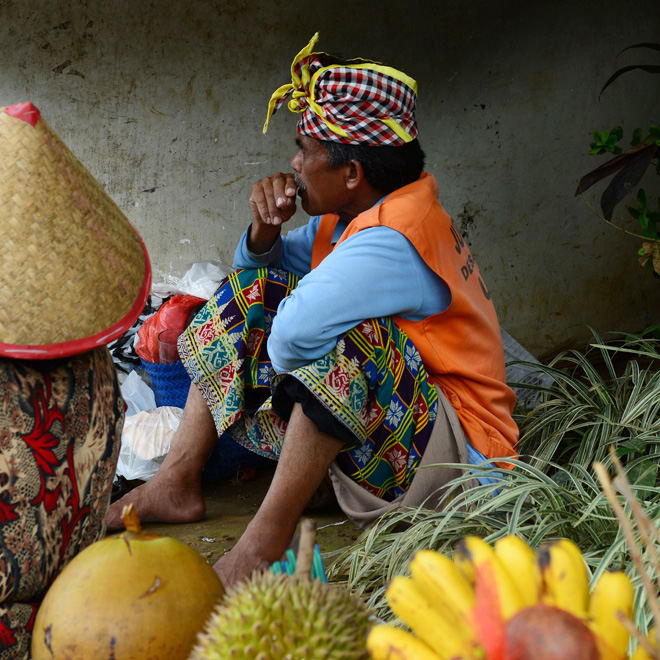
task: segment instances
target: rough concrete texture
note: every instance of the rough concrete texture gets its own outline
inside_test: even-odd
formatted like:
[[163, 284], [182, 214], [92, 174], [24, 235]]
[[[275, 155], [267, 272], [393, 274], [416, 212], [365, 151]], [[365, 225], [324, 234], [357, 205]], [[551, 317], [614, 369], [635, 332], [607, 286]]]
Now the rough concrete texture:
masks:
[[[503, 327], [537, 355], [576, 337], [585, 338], [587, 323], [601, 331], [640, 329], [657, 321], [660, 286], [635, 264], [639, 241], [605, 225], [574, 193], [578, 178], [603, 160], [587, 156], [592, 130], [623, 124], [628, 136], [635, 127], [658, 123], [657, 86], [650, 75], [637, 72], [621, 79], [598, 100], [600, 87], [618, 65], [658, 59], [653, 51], [627, 53], [616, 63], [615, 54], [629, 44], [657, 40], [660, 24], [657, 0], [629, 3], [598, 0], [541, 2], [464, 0], [309, 3], [300, 1], [232, 0], [199, 1], [3, 0], [0, 4], [0, 107], [29, 99], [137, 226], [147, 244], [158, 279], [182, 275], [191, 263], [205, 261], [231, 263], [234, 247], [250, 219], [247, 200], [252, 182], [277, 170], [287, 170], [294, 146], [295, 118], [284, 109], [274, 118], [267, 136], [261, 132], [270, 93], [289, 80], [290, 60], [317, 30], [321, 32], [320, 49], [339, 54], [369, 57], [400, 67], [418, 80], [420, 135], [430, 170], [438, 178], [442, 200], [474, 252], [497, 307]], [[290, 225], [306, 221], [300, 212]], [[594, 204], [599, 194], [587, 195]]]

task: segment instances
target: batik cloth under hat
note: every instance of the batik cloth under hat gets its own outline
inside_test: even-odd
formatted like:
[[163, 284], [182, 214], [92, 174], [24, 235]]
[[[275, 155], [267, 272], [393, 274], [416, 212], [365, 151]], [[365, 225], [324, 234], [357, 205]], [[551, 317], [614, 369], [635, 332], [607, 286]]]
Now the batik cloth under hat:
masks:
[[[227, 278], [178, 340], [179, 354], [194, 384], [200, 391], [210, 409], [219, 435], [225, 433], [250, 450], [273, 459], [279, 457], [287, 425], [284, 415], [281, 388], [288, 378], [300, 383], [345, 432], [331, 434], [347, 443], [335, 463], [351, 480], [383, 500], [391, 501], [409, 489], [432, 431], [438, 408], [438, 393], [430, 383], [418, 352], [408, 337], [388, 318], [366, 320], [339, 338], [335, 349], [323, 357], [288, 374], [274, 374], [267, 351], [267, 342], [273, 319], [279, 304], [297, 286], [298, 276], [273, 267], [266, 269], [236, 271]], [[319, 428], [319, 419], [308, 413], [303, 400], [303, 409]]]
[[4, 400], [0, 410], [0, 463], [3, 467], [0, 482], [0, 639], [0, 660], [28, 659], [37, 609], [53, 581], [78, 553], [105, 535], [105, 519], [110, 501], [124, 419], [124, 404], [112, 357], [105, 346], [60, 360], [19, 360], [0, 357], [0, 391]]
[[287, 100], [290, 111], [302, 114], [297, 127], [299, 133], [320, 140], [375, 146], [400, 146], [417, 138], [415, 111], [417, 92], [417, 82], [402, 72], [387, 66], [358, 59], [350, 60], [344, 63], [324, 66], [325, 53], [311, 52], [319, 37], [317, 32], [305, 48], [298, 53], [291, 66], [292, 83], [284, 85], [274, 92], [269, 103], [267, 118], [263, 129], [265, 134], [271, 117]]

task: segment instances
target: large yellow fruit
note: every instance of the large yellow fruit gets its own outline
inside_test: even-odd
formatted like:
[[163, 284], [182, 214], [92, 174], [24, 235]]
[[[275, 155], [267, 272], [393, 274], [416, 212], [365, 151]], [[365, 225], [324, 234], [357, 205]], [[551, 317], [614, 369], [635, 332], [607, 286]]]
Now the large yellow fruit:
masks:
[[183, 660], [188, 658], [197, 635], [224, 594], [222, 585], [214, 570], [198, 552], [176, 539], [142, 533], [135, 513], [123, 518], [128, 531], [116, 536], [107, 538], [90, 545], [69, 563], [48, 590], [36, 617], [32, 641], [32, 660], [82, 660], [116, 658], [123, 660]]

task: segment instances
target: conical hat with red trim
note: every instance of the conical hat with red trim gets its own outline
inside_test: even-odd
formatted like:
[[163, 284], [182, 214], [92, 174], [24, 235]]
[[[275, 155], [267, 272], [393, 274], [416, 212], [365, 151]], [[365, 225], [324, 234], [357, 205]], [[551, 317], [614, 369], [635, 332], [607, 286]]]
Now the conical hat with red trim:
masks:
[[28, 359], [50, 359], [78, 354], [109, 343], [123, 334], [135, 322], [145, 305], [151, 288], [151, 267], [147, 251], [137, 231], [92, 175], [82, 165], [29, 102], [0, 109], [0, 356]]

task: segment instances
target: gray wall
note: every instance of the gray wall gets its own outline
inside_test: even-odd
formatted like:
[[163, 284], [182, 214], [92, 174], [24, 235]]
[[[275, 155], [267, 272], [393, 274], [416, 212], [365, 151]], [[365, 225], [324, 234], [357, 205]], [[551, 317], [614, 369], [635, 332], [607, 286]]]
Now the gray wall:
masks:
[[[181, 1], [102, 0], [0, 0], [0, 107], [29, 99], [140, 230], [149, 250], [157, 281], [167, 274], [180, 275], [195, 261], [231, 262], [234, 246], [250, 219], [247, 200], [252, 182], [277, 170], [287, 170], [294, 150], [295, 117], [283, 109], [275, 116], [265, 137], [261, 131], [270, 92], [288, 81], [291, 60], [317, 29], [322, 34], [317, 48], [338, 54], [373, 58], [397, 66], [418, 79], [420, 138], [427, 153], [428, 168], [439, 179], [441, 200], [467, 238], [496, 303], [502, 325], [536, 355], [586, 334], [586, 323], [602, 331], [640, 329], [659, 320], [660, 283], [635, 265], [638, 241], [604, 225], [574, 193], [578, 177], [602, 161], [586, 155], [592, 131], [620, 123], [629, 130], [658, 121], [657, 77], [637, 72], [621, 79], [598, 102], [599, 87], [616, 68], [615, 53], [631, 43], [658, 40], [660, 17], [657, 0], [640, 0], [634, 3], [601, 0], [538, 2], [459, 0], [314, 3], [252, 0]], [[625, 55], [621, 63], [660, 59], [654, 52]], [[291, 226], [306, 221], [299, 212]]]

